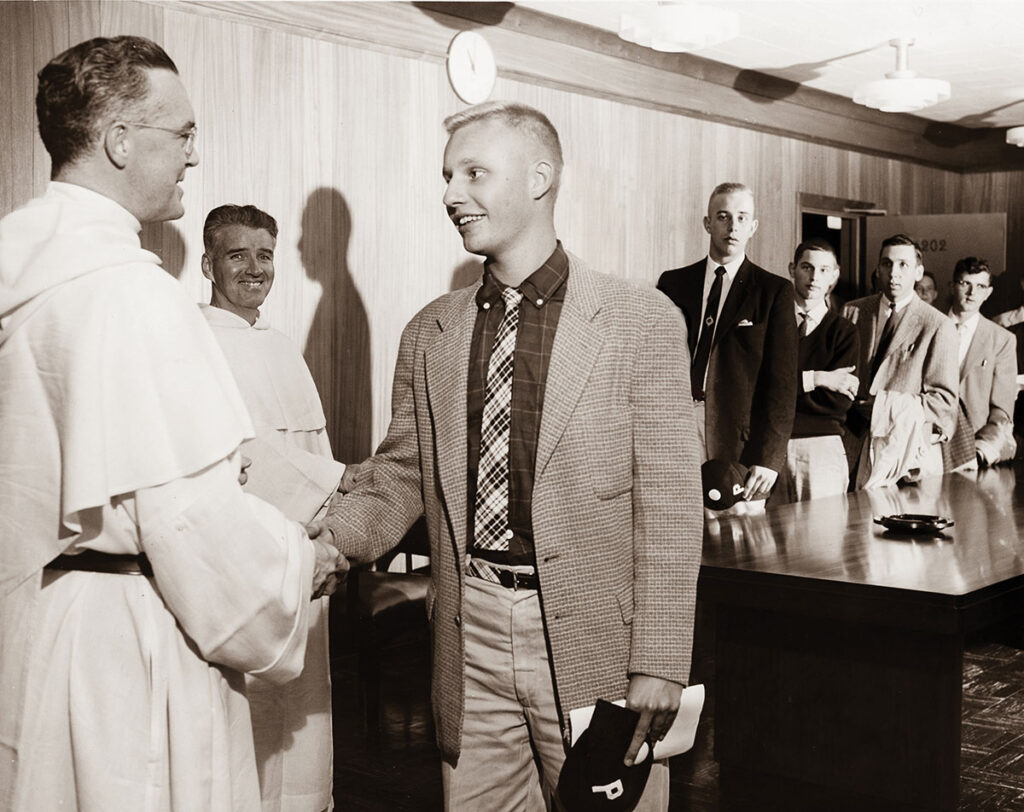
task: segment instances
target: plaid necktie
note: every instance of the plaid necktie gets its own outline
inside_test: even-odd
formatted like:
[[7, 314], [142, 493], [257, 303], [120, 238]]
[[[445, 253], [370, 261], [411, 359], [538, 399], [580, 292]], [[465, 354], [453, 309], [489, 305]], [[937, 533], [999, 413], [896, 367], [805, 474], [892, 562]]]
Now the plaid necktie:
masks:
[[[511, 532], [508, 527], [509, 509], [509, 455], [513, 367], [522, 292], [513, 288], [505, 288], [502, 292], [506, 311], [496, 334], [488, 366], [481, 430], [481, 441], [476, 490], [474, 527], [475, 545], [477, 549], [508, 550]], [[488, 577], [490, 571], [481, 569], [480, 575]]]

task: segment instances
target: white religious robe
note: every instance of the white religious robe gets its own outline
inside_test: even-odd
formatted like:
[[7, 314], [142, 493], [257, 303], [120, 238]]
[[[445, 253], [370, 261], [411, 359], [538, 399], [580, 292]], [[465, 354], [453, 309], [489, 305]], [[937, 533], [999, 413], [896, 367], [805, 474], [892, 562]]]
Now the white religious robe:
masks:
[[[238, 487], [239, 443], [253, 431], [240, 395], [213, 335], [182, 288], [138, 242], [139, 221], [111, 199], [76, 185], [54, 182], [43, 196], [0, 220], [0, 809], [21, 812], [44, 809], [251, 812], [260, 802], [249, 710], [242, 671], [280, 682], [297, 677], [304, 660], [315, 552], [302, 527]], [[42, 569], [56, 555], [84, 550], [148, 555], [155, 577]]]
[[[254, 424], [257, 438], [287, 452], [294, 465], [275, 469], [273, 476], [282, 490], [299, 487], [316, 490], [315, 479], [321, 482], [315, 499], [323, 505], [337, 489], [345, 466], [333, 460], [321, 402], [311, 375], [296, 344], [261, 317], [253, 325], [229, 311], [208, 305], [200, 306], [231, 367]], [[330, 668], [328, 638], [328, 598], [318, 600], [311, 616], [305, 666], [300, 678], [277, 687], [257, 677], [247, 678], [264, 812], [319, 812], [331, 805], [333, 758]], [[252, 482], [260, 480], [258, 457], [249, 470]]]

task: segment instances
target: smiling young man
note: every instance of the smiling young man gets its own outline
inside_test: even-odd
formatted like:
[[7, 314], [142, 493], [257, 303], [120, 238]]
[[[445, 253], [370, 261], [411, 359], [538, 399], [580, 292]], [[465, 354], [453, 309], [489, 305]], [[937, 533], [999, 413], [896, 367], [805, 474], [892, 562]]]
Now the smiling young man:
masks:
[[664, 272], [656, 285], [684, 312], [692, 361], [691, 384], [705, 458], [739, 462], [749, 468], [743, 497], [749, 501], [768, 497], [785, 462], [792, 427], [797, 390], [797, 334], [793, 317], [793, 288], [789, 281], [757, 266], [745, 257], [746, 246], [757, 230], [752, 190], [741, 183], [722, 183], [712, 192], [703, 224], [710, 238], [708, 257], [692, 265]]
[[1012, 417], [1017, 390], [1016, 339], [1012, 333], [982, 316], [979, 309], [992, 293], [992, 273], [986, 260], [967, 256], [956, 263], [951, 285], [952, 303], [949, 315], [957, 330], [960, 379], [959, 402], [967, 423], [957, 426], [967, 436], [962, 439], [967, 450], [965, 460], [946, 458], [947, 467], [989, 466], [1001, 461], [1013, 458], [1016, 448], [1013, 432]]
[[[882, 292], [848, 302], [842, 314], [856, 326], [859, 344], [857, 400], [848, 414], [846, 444], [855, 486], [893, 483], [915, 468], [921, 476], [943, 473], [942, 453], [938, 444], [948, 440], [956, 425], [957, 381], [957, 335], [949, 319], [916, 296], [915, 285], [925, 272], [920, 249], [908, 235], [896, 234], [882, 241], [876, 270]], [[880, 439], [875, 448], [880, 450], [886, 437], [890, 439], [888, 449], [899, 445], [890, 441], [897, 435], [917, 448], [903, 457], [904, 463], [885, 470], [873, 461], [871, 437]], [[885, 404], [884, 415], [875, 408], [880, 397]], [[879, 476], [872, 477], [873, 467]]]
[[157, 44], [138, 36], [86, 40], [57, 56], [40, 71], [36, 103], [40, 135], [52, 161], [52, 179], [44, 194], [0, 221], [0, 573], [0, 808], [7, 810], [254, 810], [261, 804], [243, 672], [286, 683], [302, 670], [312, 596], [339, 566], [335, 548], [307, 537], [301, 525], [240, 490], [240, 443], [253, 432], [245, 405], [210, 331], [180, 284], [139, 244], [141, 225], [183, 216], [181, 179], [198, 162], [193, 108], [173, 62]]
[[[466, 250], [485, 257], [482, 282], [443, 296], [425, 307], [404, 330], [395, 373], [390, 428], [376, 454], [362, 466], [369, 484], [333, 502], [327, 520], [343, 552], [359, 561], [373, 560], [395, 544], [423, 512], [431, 539], [432, 592], [427, 606], [433, 625], [433, 710], [442, 757], [446, 808], [453, 810], [543, 810], [555, 787], [566, 752], [569, 711], [622, 697], [639, 715], [626, 759], [632, 759], [645, 738], [661, 739], [674, 718], [689, 672], [696, 582], [702, 535], [699, 463], [687, 372], [685, 329], [677, 311], [662, 295], [594, 271], [563, 248], [556, 236], [553, 217], [563, 159], [558, 134], [543, 113], [519, 103], [494, 102], [469, 108], [447, 119], [443, 202]], [[657, 764], [651, 774], [640, 809], [668, 808], [668, 765]]]
[[[267, 443], [290, 464], [273, 468], [273, 487], [285, 492], [307, 491], [324, 503], [334, 494], [347, 467], [333, 459], [320, 397], [298, 346], [261, 316], [260, 309], [271, 290], [275, 277], [274, 252], [279, 231], [275, 218], [254, 206], [224, 205], [209, 211], [203, 229], [202, 273], [212, 283], [211, 303], [200, 307], [226, 357], [253, 422], [256, 440], [243, 443], [242, 453], [258, 458], [252, 443]], [[260, 783], [263, 812], [298, 809], [316, 812], [330, 807], [332, 783], [332, 730], [327, 598], [315, 600], [309, 619], [309, 636], [302, 675], [280, 687], [254, 676], [247, 679]]]
[[842, 440], [843, 424], [858, 389], [858, 379], [854, 373], [857, 361], [857, 334], [852, 324], [827, 308], [826, 298], [839, 276], [839, 267], [834, 248], [824, 239], [812, 239], [799, 244], [789, 267], [795, 289], [796, 319], [799, 336], [798, 370], [800, 375], [793, 432], [787, 448], [786, 492], [791, 502], [844, 493], [848, 489], [849, 471]]

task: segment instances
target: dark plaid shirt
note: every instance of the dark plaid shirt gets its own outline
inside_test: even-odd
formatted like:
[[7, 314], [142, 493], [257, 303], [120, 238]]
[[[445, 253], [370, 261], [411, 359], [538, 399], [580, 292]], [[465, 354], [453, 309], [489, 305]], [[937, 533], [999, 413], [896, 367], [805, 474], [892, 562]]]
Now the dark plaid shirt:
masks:
[[[509, 552], [484, 551], [481, 556], [498, 563], [533, 564], [532, 495], [537, 443], [551, 351], [564, 300], [569, 267], [568, 258], [559, 242], [551, 256], [518, 287], [522, 293], [514, 359], [509, 458], [510, 481], [509, 485], [510, 527], [514, 534], [509, 543]], [[501, 292], [504, 286], [485, 268], [483, 284], [476, 296], [478, 310], [473, 333], [467, 392], [468, 431], [468, 547], [473, 551], [475, 503], [487, 369], [497, 331], [504, 316], [504, 307]]]

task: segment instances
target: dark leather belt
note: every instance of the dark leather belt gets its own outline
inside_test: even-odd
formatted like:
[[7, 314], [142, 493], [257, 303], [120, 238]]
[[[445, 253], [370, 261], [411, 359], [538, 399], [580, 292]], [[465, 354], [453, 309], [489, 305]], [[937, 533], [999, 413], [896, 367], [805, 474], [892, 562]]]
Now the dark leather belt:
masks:
[[84, 550], [80, 553], [71, 555], [62, 554], [45, 565], [45, 569], [66, 571], [71, 570], [153, 577], [153, 571], [146, 554], [110, 554], [92, 550]]
[[[539, 578], [535, 572], [519, 572], [494, 566], [479, 558], [473, 557], [469, 573], [473, 575], [474, 568], [483, 573], [485, 569], [488, 574], [492, 574], [502, 586], [515, 590], [539, 590]], [[486, 580], [490, 580], [484, 575], [479, 575]]]
[[506, 569], [493, 568], [493, 572], [497, 575], [499, 582], [505, 587], [515, 590], [535, 590], [539, 589], [539, 579], [536, 573], [522, 573]]

